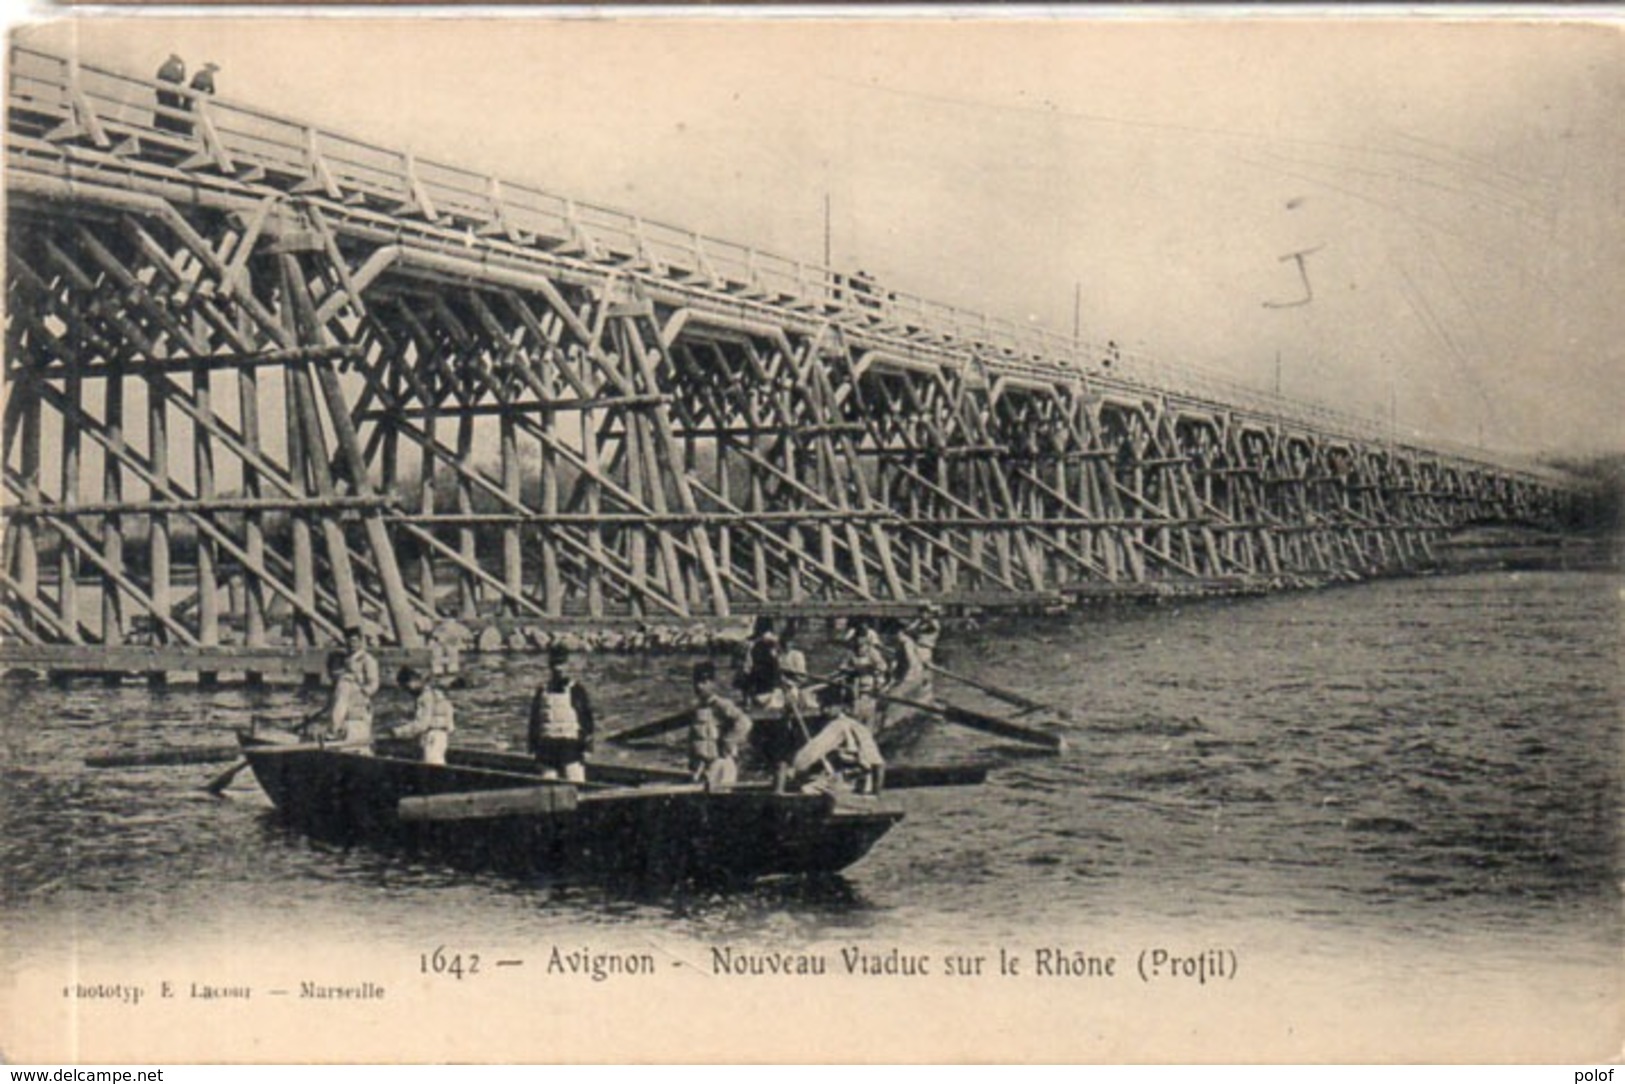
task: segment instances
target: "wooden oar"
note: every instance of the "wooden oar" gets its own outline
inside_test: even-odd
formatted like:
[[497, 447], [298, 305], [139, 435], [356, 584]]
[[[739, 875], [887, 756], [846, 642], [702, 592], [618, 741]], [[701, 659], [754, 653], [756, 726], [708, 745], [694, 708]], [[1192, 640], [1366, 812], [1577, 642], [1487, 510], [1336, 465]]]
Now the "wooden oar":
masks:
[[139, 753], [108, 753], [87, 757], [85, 761], [86, 767], [97, 768], [150, 767], [225, 762], [237, 758], [241, 749], [235, 745], [178, 747]]
[[885, 780], [887, 789], [892, 790], [981, 785], [985, 782], [991, 768], [988, 764], [970, 763], [964, 764], [930, 765], [888, 765]]
[[237, 775], [249, 765], [248, 760], [243, 759], [213, 778], [202, 788], [212, 794], [219, 796], [230, 785]]
[[1059, 736], [952, 705], [935, 705], [881, 693], [880, 699], [941, 716], [946, 721], [991, 734], [1040, 746], [1056, 752], [1065, 750], [1065, 740]]
[[612, 743], [621, 744], [662, 735], [688, 726], [693, 719], [694, 709], [689, 708], [675, 714], [644, 724], [632, 727], [607, 736], [606, 740]]
[[928, 669], [942, 676], [979, 690], [990, 696], [1023, 709], [1023, 713], [1044, 710], [1057, 711], [1049, 706], [1032, 700], [1018, 693], [964, 675], [949, 671], [934, 663], [927, 663]]

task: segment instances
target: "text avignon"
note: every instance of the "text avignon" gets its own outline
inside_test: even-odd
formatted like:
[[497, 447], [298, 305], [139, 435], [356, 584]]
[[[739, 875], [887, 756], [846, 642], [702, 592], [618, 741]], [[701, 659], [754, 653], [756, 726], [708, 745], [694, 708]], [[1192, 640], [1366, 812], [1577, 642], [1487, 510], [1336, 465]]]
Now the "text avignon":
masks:
[[596, 983], [618, 975], [653, 975], [656, 969], [656, 960], [649, 953], [595, 953], [586, 948], [567, 950], [554, 946], [548, 956], [545, 971], [550, 975], [588, 977]]

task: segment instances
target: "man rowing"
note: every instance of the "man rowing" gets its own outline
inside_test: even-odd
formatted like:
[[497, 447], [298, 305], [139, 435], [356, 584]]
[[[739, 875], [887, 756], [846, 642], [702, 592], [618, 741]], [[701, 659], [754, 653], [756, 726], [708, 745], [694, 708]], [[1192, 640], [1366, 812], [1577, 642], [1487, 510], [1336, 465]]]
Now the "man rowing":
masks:
[[797, 751], [789, 765], [789, 784], [807, 792], [827, 791], [849, 787], [858, 793], [879, 794], [883, 786], [885, 761], [870, 729], [851, 713], [851, 692], [849, 687], [835, 682], [824, 689], [824, 700], [831, 714], [820, 730]]
[[[941, 624], [937, 617], [939, 609], [929, 602], [915, 621], [896, 627], [894, 638], [896, 663], [894, 680], [885, 691], [886, 695], [916, 702], [935, 703], [933, 668], [934, 653], [941, 634]], [[888, 702], [880, 714], [879, 728], [882, 732], [910, 710]]]

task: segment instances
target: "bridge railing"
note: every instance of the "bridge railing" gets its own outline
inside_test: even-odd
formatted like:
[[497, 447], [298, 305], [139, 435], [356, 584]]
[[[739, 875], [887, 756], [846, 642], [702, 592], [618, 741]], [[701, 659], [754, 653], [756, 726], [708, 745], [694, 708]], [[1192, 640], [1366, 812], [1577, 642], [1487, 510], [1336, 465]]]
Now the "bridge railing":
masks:
[[[12, 44], [8, 106], [12, 125], [59, 137], [64, 132], [174, 164], [203, 160], [239, 177], [256, 170], [288, 190], [321, 193], [460, 228], [509, 232], [543, 249], [700, 284], [733, 294], [787, 303], [883, 332], [967, 346], [999, 363], [1052, 379], [1084, 375], [1177, 393], [1367, 440], [1399, 442], [1392, 426], [1351, 412], [1262, 391], [1228, 377], [1095, 341], [893, 290], [868, 276], [846, 273], [626, 213], [410, 154], [176, 85], [126, 75], [16, 43]], [[1526, 473], [1542, 473], [1523, 462], [1441, 441], [1402, 442], [1407, 448], [1442, 452]], [[185, 103], [180, 110], [159, 105], [160, 90]]]

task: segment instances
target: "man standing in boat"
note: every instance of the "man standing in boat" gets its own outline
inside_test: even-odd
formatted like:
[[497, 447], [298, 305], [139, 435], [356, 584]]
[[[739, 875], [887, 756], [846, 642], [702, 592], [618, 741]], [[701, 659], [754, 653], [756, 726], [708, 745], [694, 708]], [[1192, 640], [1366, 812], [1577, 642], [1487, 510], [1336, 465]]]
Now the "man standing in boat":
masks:
[[880, 692], [887, 682], [890, 668], [878, 633], [867, 620], [860, 618], [854, 621], [849, 635], [851, 652], [843, 668], [842, 672], [852, 692], [852, 711], [858, 720], [869, 727], [876, 723]]
[[328, 654], [326, 669], [332, 682], [327, 703], [322, 709], [307, 717], [300, 730], [320, 740], [359, 747], [356, 751], [370, 751], [372, 736], [372, 720], [371, 699], [365, 693], [351, 669], [349, 656], [339, 650]]
[[776, 792], [787, 790], [791, 762], [796, 752], [810, 737], [807, 718], [818, 713], [820, 705], [808, 686], [808, 668], [805, 655], [795, 644], [796, 629], [794, 623], [786, 624], [782, 639], [779, 661], [779, 686], [764, 705], [778, 710], [780, 714], [765, 718], [755, 717], [751, 746], [764, 768], [772, 774]]
[[741, 669], [736, 682], [736, 687], [747, 703], [753, 706], [770, 706], [769, 701], [778, 693], [780, 682], [780, 642], [770, 615], [758, 615], [750, 639], [747, 643]]
[[370, 711], [371, 704], [382, 685], [381, 668], [376, 658], [368, 650], [364, 633], [359, 624], [345, 627], [344, 634], [346, 647], [345, 662], [346, 671], [354, 680]]
[[693, 686], [698, 703], [689, 731], [689, 768], [695, 781], [703, 783], [708, 790], [725, 789], [738, 781], [738, 758], [750, 734], [752, 721], [745, 711], [722, 695], [717, 686], [716, 665], [707, 659], [696, 664], [693, 671]]
[[[916, 620], [896, 630], [897, 676], [885, 693], [899, 698], [924, 703], [935, 703], [934, 681], [932, 669], [935, 649], [941, 634], [941, 626], [937, 616], [940, 611], [935, 604], [927, 603]], [[880, 730], [884, 730], [901, 714], [906, 714], [906, 709], [894, 712], [893, 708], [902, 706], [888, 704], [880, 714]]]
[[411, 667], [402, 667], [397, 676], [398, 684], [414, 697], [414, 716], [410, 722], [394, 728], [390, 733], [394, 737], [418, 739], [422, 762], [444, 766], [451, 733], [455, 730], [453, 705], [449, 697], [437, 686], [433, 675], [426, 675]]
[[786, 707], [793, 706], [804, 711], [816, 710], [817, 705], [809, 687], [809, 671], [806, 656], [797, 643], [797, 629], [794, 622], [786, 625], [782, 638], [779, 665], [779, 674], [782, 697]]
[[572, 654], [564, 644], [554, 643], [548, 649], [549, 677], [537, 690], [531, 703], [528, 732], [528, 747], [540, 767], [543, 778], [585, 782], [585, 753], [590, 750], [594, 731], [594, 721], [589, 695], [576, 677]]

